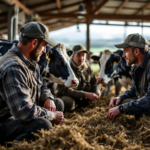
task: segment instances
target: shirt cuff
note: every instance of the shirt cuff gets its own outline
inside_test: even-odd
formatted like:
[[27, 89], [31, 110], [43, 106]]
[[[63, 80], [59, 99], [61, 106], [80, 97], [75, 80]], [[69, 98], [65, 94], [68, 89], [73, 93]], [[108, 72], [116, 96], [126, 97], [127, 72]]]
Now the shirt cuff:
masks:
[[48, 111], [47, 114], [47, 116], [48, 120], [52, 121], [54, 118], [54, 113], [52, 111]]
[[128, 114], [128, 103], [124, 103], [126, 104], [122, 104], [123, 108], [124, 108], [125, 114]]

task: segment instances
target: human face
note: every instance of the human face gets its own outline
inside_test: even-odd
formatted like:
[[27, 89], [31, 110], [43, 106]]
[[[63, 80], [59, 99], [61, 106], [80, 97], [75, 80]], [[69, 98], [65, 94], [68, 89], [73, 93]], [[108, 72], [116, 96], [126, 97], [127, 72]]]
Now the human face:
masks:
[[125, 58], [126, 62], [127, 67], [128, 66], [131, 66], [132, 64], [136, 64], [137, 60], [137, 58], [134, 53], [134, 51], [130, 48], [132, 47], [126, 47], [128, 48], [123, 48], [123, 56], [121, 57]]
[[74, 54], [72, 57], [72, 58], [78, 67], [80, 67], [84, 64], [86, 57], [86, 53], [84, 52], [79, 52], [81, 53]]
[[46, 47], [47, 43], [44, 41], [43, 41], [35, 47], [35, 50], [34, 48], [30, 54], [30, 58], [35, 61], [38, 62], [40, 60], [40, 56], [44, 53], [46, 53]]

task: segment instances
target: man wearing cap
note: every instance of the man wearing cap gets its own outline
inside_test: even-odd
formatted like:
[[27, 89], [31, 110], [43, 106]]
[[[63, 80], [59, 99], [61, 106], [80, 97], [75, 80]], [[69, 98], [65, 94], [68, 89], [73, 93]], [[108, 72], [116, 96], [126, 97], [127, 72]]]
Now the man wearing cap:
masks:
[[[37, 61], [39, 61], [40, 57], [42, 53], [46, 53], [46, 47], [47, 43], [53, 46], [55, 43], [49, 39], [49, 33], [48, 28], [44, 25], [40, 23], [36, 22], [29, 22], [23, 26], [20, 30], [21, 31], [20, 36], [19, 43], [16, 45], [15, 43], [13, 46], [0, 60], [0, 144], [4, 145], [3, 144], [8, 141], [18, 140], [19, 141], [25, 138], [28, 140], [33, 138], [33, 133], [35, 133], [42, 128], [47, 130], [51, 128], [53, 123], [59, 123], [63, 121], [63, 113], [64, 105], [61, 99], [54, 99], [54, 98], [50, 91], [47, 87], [40, 74], [40, 70]], [[38, 105], [42, 104], [42, 106]]]
[[98, 100], [101, 95], [97, 81], [95, 77], [95, 75], [88, 64], [85, 62], [86, 58], [86, 54], [88, 53], [84, 46], [80, 45], [75, 45], [73, 48], [73, 53], [71, 61], [71, 66], [76, 76], [79, 80], [79, 84], [78, 87], [72, 88], [71, 89], [66, 87], [63, 85], [58, 85], [58, 95], [62, 97], [61, 98], [63, 101], [65, 106], [65, 110], [67, 111], [71, 111], [75, 109], [76, 105], [78, 105], [78, 107], [83, 107], [89, 104], [89, 100], [90, 101]]
[[132, 73], [132, 84], [131, 88], [122, 94], [110, 100], [110, 105], [109, 103], [110, 108], [106, 116], [107, 118], [112, 119], [116, 118], [118, 116], [122, 113], [133, 115], [138, 119], [138, 118], [143, 115], [141, 114], [150, 115], [150, 52], [148, 52], [148, 42], [142, 35], [138, 34], [130, 34], [125, 40], [122, 44], [115, 45], [115, 47], [119, 48], [123, 48], [123, 56], [126, 60], [126, 64], [129, 66], [133, 65], [132, 66], [131, 75]]

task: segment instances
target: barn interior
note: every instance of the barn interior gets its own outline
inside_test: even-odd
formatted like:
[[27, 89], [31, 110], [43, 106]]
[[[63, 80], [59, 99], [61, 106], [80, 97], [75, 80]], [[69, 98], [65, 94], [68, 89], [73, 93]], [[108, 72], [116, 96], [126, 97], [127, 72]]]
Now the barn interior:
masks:
[[[77, 150], [81, 149], [86, 150], [99, 150], [104, 149], [113, 150], [117, 149], [132, 150], [146, 150], [150, 149], [150, 121], [149, 117], [144, 116], [137, 121], [134, 116], [122, 115], [115, 120], [107, 120], [106, 115], [109, 109], [109, 100], [115, 96], [115, 88], [111, 87], [111, 95], [102, 97], [97, 101], [91, 103], [88, 107], [79, 109], [78, 111], [70, 113], [66, 112], [64, 121], [59, 125], [55, 125], [53, 129], [49, 131], [39, 131], [41, 133], [34, 135], [38, 137], [36, 141], [27, 141], [19, 142], [15, 141], [2, 146], [0, 144], [0, 149], [5, 150], [11, 149], [12, 150], [40, 149], [61, 150]], [[43, 23], [48, 27], [50, 32], [76, 25], [82, 24], [86, 24], [87, 27], [86, 32], [86, 47], [89, 52], [90, 50], [90, 25], [94, 24], [99, 26], [103, 25], [110, 26], [109, 21], [123, 21], [124, 25], [118, 24], [113, 24], [113, 26], [125, 26], [123, 27], [132, 26], [138, 26], [142, 28], [146, 27], [150, 27], [142, 24], [146, 22], [150, 22], [150, 0], [0, 0], [0, 33], [6, 34], [9, 40], [15, 40], [21, 26], [30, 21], [37, 21]], [[105, 20], [107, 23], [94, 23], [94, 20]], [[130, 22], [137, 22], [134, 25]], [[121, 92], [125, 91], [124, 87]]]

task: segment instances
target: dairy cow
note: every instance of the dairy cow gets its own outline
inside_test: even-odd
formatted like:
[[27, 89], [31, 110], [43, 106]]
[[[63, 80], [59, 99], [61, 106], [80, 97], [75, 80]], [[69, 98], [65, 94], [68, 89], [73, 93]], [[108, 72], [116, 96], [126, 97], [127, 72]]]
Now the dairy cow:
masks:
[[[104, 50], [101, 56], [93, 56], [90, 58], [94, 60], [94, 61], [99, 63], [100, 67], [100, 72], [98, 78], [98, 82], [102, 84], [107, 84], [110, 91], [110, 86], [111, 86], [113, 82], [115, 83], [116, 93], [116, 95], [119, 95], [119, 93], [122, 85], [123, 86], [127, 89], [131, 86], [131, 77], [130, 70], [131, 72], [131, 67], [126, 65], [126, 60], [122, 57], [123, 53], [123, 51], [122, 50], [118, 50], [115, 52], [113, 52], [107, 49], [108, 50]], [[107, 91], [107, 95], [109, 93], [108, 89]]]
[[[54, 82], [60, 84], [65, 84], [65, 86], [70, 87], [77, 86], [79, 81], [78, 80], [75, 76], [75, 75], [71, 68], [70, 63], [70, 59], [67, 54], [66, 51], [65, 47], [61, 44], [58, 44], [54, 47], [53, 47], [49, 45], [46, 46], [46, 53], [44, 54], [40, 57], [40, 61], [37, 63], [40, 65], [40, 69], [42, 77], [47, 81], [48, 81], [47, 84], [49, 84], [49, 82]], [[18, 41], [12, 41], [0, 40], [0, 53], [3, 55], [11, 48], [14, 43], [18, 43]]]

